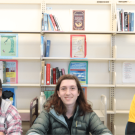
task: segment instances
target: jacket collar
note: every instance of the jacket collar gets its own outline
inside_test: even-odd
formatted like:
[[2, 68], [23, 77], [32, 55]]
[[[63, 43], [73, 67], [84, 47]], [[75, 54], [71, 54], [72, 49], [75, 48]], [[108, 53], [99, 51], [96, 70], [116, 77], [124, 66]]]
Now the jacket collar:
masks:
[[[64, 116], [61, 114], [62, 115], [58, 115], [54, 109], [55, 108], [52, 108], [49, 113], [51, 113], [57, 120], [58, 118], [60, 122], [61, 121], [68, 126], [66, 121], [65, 120]], [[79, 110], [79, 105], [77, 105], [76, 111], [74, 116], [74, 120], [76, 118]]]

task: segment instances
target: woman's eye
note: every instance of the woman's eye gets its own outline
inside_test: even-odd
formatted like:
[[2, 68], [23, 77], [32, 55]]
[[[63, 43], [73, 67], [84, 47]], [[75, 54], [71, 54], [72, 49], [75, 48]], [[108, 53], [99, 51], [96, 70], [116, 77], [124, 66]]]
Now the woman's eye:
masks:
[[73, 88], [75, 87], [71, 88], [72, 90], [76, 88]]

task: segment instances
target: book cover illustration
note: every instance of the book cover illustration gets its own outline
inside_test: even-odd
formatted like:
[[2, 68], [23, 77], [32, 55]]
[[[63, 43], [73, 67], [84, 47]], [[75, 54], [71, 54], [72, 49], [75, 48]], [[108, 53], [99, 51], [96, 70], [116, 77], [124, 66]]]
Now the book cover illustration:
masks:
[[2, 97], [3, 99], [12, 103], [12, 105], [16, 107], [16, 99], [15, 88], [2, 88], [3, 92], [2, 93]]
[[16, 60], [6, 60], [6, 83], [18, 83], [18, 61]]
[[77, 76], [81, 84], [88, 84], [88, 61], [71, 61], [69, 65], [68, 72], [69, 74]]
[[73, 58], [85, 58], [86, 56], [86, 35], [70, 35], [70, 57]]
[[0, 50], [1, 48], [0, 55], [2, 57], [18, 57], [18, 34], [0, 34]]
[[85, 30], [85, 10], [73, 10], [72, 13], [72, 30]]

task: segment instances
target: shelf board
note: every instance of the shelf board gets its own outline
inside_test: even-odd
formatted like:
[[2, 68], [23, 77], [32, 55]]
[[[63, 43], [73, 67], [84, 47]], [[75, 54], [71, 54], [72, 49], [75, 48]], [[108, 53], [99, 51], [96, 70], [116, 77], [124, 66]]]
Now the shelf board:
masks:
[[[83, 87], [115, 87], [115, 85], [107, 84], [88, 84], [84, 85], [80, 85]], [[50, 84], [52, 85], [41, 85], [41, 87], [55, 87], [57, 85], [54, 84]]]
[[[135, 4], [135, 1], [132, 1], [130, 0], [129, 2], [128, 0], [117, 1], [116, 5], [132, 5]], [[123, 1], [125, 1], [123, 2]]]
[[135, 87], [135, 84], [116, 84], [116, 87]]
[[116, 32], [110, 31], [43, 31], [40, 33], [45, 34], [116, 34]]
[[[11, 33], [14, 34], [12, 33], [21, 34], [41, 34], [41, 31], [0, 31], [0, 33]], [[8, 4], [9, 4], [9, 3], [8, 2]]]
[[107, 114], [115, 114], [113, 110], [107, 110]]
[[129, 110], [116, 110], [116, 114], [129, 114]]
[[45, 60], [83, 60], [87, 61], [85, 60], [92, 61], [104, 61], [115, 60], [115, 58], [77, 58], [63, 57], [43, 57], [40, 59]]
[[135, 58], [116, 58], [116, 61], [135, 61]]
[[48, 0], [44, 1], [46, 2], [46, 4], [50, 5], [48, 4], [53, 4], [57, 5], [55, 4], [60, 5], [64, 5], [68, 4], [77, 5], [83, 5], [96, 4], [101, 4], [99, 5], [104, 4], [111, 4], [111, 1], [107, 0], [104, 1], [98, 0], [97, 1], [91, 0], [92, 1], [86, 0], [81, 1], [77, 0], [70, 0], [66, 1], [62, 0], [57, 1], [55, 0]]
[[127, 32], [123, 31], [125, 32], [116, 32], [116, 34], [123, 34], [134, 35], [135, 33], [134, 31], [130, 31], [129, 33], [129, 31]]
[[30, 87], [34, 87], [32, 86], [36, 87], [40, 87], [40, 84], [2, 84], [2, 86], [7, 86], [5, 87], [10, 86], [17, 86], [22, 87], [20, 86], [24, 87], [28, 87], [26, 86]]
[[0, 0], [0, 4], [41, 4], [41, 0], [31, 0], [33, 1], [27, 0], [3, 0], [5, 1], [1, 0]]
[[2, 59], [6, 60], [12, 59], [15, 60], [40, 60], [40, 57], [4, 57], [6, 58], [2, 57], [2, 58], [0, 56], [0, 60], [4, 60]]

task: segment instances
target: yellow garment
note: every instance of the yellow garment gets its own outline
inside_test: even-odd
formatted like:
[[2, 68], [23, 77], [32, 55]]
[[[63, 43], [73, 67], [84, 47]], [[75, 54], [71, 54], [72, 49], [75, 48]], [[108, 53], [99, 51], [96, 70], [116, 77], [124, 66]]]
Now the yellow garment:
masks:
[[128, 121], [131, 122], [135, 123], [135, 94], [130, 107], [129, 117]]

